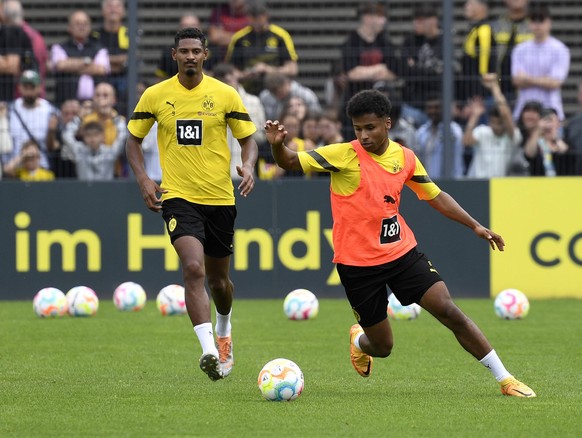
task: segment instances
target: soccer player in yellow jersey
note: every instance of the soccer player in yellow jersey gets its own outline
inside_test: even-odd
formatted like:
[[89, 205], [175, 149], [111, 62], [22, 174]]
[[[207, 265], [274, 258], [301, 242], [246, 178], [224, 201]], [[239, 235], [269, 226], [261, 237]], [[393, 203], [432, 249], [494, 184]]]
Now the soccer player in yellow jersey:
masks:
[[347, 115], [351, 119], [357, 139], [351, 142], [327, 145], [310, 151], [296, 152], [285, 146], [284, 141], [288, 131], [277, 121], [266, 121], [265, 131], [277, 164], [287, 170], [329, 172], [331, 176], [331, 201], [333, 224], [334, 261], [357, 322], [350, 329], [350, 354], [353, 367], [363, 378], [370, 375], [374, 357], [387, 357], [393, 348], [393, 335], [387, 316], [387, 286], [403, 305], [418, 303], [454, 333], [461, 346], [489, 369], [500, 385], [503, 394], [520, 397], [534, 397], [535, 393], [527, 386], [513, 377], [505, 368], [494, 349], [481, 331], [454, 303], [445, 284], [437, 271], [425, 255], [417, 250], [415, 237], [399, 212], [400, 196], [404, 184], [443, 215], [472, 229], [477, 236], [488, 241], [492, 249], [505, 249], [502, 237], [483, 226], [466, 212], [450, 195], [440, 189], [431, 181], [424, 168], [412, 151], [389, 139], [391, 103], [385, 95], [375, 90], [364, 90], [353, 96], [347, 104]]
[[[251, 135], [257, 130], [235, 89], [203, 73], [203, 65], [208, 55], [205, 35], [197, 28], [185, 28], [176, 33], [172, 55], [178, 66], [178, 74], [147, 89], [142, 95], [128, 124], [127, 156], [147, 207], [154, 212], [161, 212], [172, 243], [181, 261], [186, 295], [187, 310], [202, 349], [199, 367], [214, 381], [230, 374], [234, 363], [230, 322], [233, 297], [233, 284], [229, 275], [229, 269], [236, 213], [233, 183], [230, 174], [230, 153], [227, 141], [227, 125], [241, 145], [242, 165], [236, 168], [241, 179], [237, 189], [244, 198], [254, 189], [254, 169], [258, 154], [257, 145]], [[158, 124], [158, 142], [162, 179], [160, 186], [148, 176], [145, 170], [141, 143], [156, 120]], [[212, 327], [209, 296], [204, 287], [207, 280], [216, 309], [216, 341]]]

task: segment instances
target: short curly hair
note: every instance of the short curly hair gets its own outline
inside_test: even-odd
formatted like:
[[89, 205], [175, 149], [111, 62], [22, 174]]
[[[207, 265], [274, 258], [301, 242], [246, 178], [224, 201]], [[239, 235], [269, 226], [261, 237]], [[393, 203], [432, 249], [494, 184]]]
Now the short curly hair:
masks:
[[379, 117], [390, 117], [392, 106], [389, 98], [381, 92], [377, 90], [363, 90], [354, 95], [348, 102], [346, 109], [346, 113], [349, 118], [359, 117], [366, 114], [374, 114]]
[[201, 42], [203, 47], [206, 48], [207, 46], [207, 38], [201, 30], [197, 28], [185, 28], [180, 30], [175, 34], [174, 41], [174, 46], [175, 50], [178, 47], [179, 43], [182, 39], [197, 39]]

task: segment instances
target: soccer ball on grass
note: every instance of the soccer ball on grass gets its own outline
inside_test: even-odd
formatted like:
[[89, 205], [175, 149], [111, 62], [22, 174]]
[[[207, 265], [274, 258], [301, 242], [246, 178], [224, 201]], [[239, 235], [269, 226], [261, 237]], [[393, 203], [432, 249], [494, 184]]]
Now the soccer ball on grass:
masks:
[[394, 320], [412, 320], [417, 318], [420, 314], [422, 309], [418, 304], [414, 303], [407, 306], [402, 305], [392, 292], [389, 297], [389, 300], [387, 308], [387, 312], [389, 317]]
[[47, 287], [38, 291], [33, 300], [33, 309], [37, 316], [45, 318], [50, 317], [59, 317], [65, 315], [67, 312], [67, 300], [65, 294], [59, 289], [52, 287]]
[[284, 313], [290, 320], [303, 320], [312, 319], [317, 316], [319, 308], [319, 303], [317, 297], [310, 291], [306, 289], [295, 289], [287, 294], [283, 304]]
[[258, 386], [264, 398], [270, 401], [292, 401], [299, 397], [304, 387], [304, 377], [302, 372], [298, 365], [289, 359], [281, 358], [277, 358], [267, 363], [261, 370], [258, 377]]
[[113, 299], [116, 308], [122, 311], [139, 311], [143, 309], [147, 301], [147, 297], [145, 292], [141, 285], [133, 282], [124, 282], [117, 287], [114, 292]]
[[516, 289], [505, 289], [498, 294], [494, 302], [494, 309], [497, 316], [502, 319], [512, 320], [525, 318], [528, 314], [530, 305], [527, 296], [522, 292]]
[[67, 292], [66, 296], [68, 307], [68, 313], [72, 316], [94, 316], [98, 310], [99, 304], [99, 300], [94, 290], [85, 286], [77, 286], [72, 288]]
[[185, 290], [183, 286], [175, 284], [167, 285], [159, 291], [156, 301], [157, 307], [161, 314], [165, 316], [174, 315], [182, 315], [186, 313], [185, 294]]

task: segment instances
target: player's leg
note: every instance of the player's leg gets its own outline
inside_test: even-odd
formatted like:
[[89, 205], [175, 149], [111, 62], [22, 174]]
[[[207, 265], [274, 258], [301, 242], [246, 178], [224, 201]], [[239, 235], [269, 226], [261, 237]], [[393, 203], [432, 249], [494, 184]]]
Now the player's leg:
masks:
[[206, 219], [204, 207], [179, 198], [174, 198], [162, 202], [162, 214], [173, 245], [180, 259], [183, 275], [187, 311], [202, 349], [202, 355], [199, 362], [200, 367], [213, 381], [222, 378], [222, 372], [219, 362], [219, 355], [215, 344], [211, 321], [209, 297], [205, 287], [205, 274], [204, 251], [205, 234], [204, 225]]
[[460, 308], [451, 299], [448, 289], [443, 281], [439, 281], [431, 286], [423, 296], [419, 304], [453, 332], [461, 346], [483, 364], [492, 374], [501, 385], [502, 394], [523, 397], [536, 397], [534, 391], [526, 385], [514, 378], [506, 369], [484, 334], [474, 322], [462, 312]]
[[372, 371], [373, 357], [385, 357], [389, 355], [392, 349], [393, 341], [392, 331], [387, 318], [387, 292], [385, 276], [385, 269], [381, 267], [357, 267], [338, 264], [337, 269], [357, 322], [350, 328], [350, 359], [355, 370], [363, 377], [368, 377]]
[[219, 364], [219, 354], [214, 342], [214, 336], [211, 323], [209, 298], [205, 286], [205, 274], [204, 251], [202, 244], [198, 239], [192, 236], [180, 236], [174, 242], [174, 247], [179, 256], [182, 266], [185, 291], [185, 298], [187, 311], [202, 348], [202, 355], [200, 359], [200, 368], [213, 380], [217, 380], [223, 377]]
[[362, 330], [365, 335], [360, 338], [357, 342], [361, 350], [374, 357], [380, 357], [384, 358], [390, 356], [393, 346], [393, 333], [387, 316], [384, 320], [371, 326], [366, 327], [362, 327]]
[[208, 284], [215, 305], [216, 313], [216, 324], [215, 329], [217, 346], [219, 354], [219, 360], [225, 377], [229, 375], [234, 364], [233, 352], [231, 332], [231, 319], [234, 287], [229, 275], [230, 257], [218, 258], [207, 256], [205, 261], [206, 265], [206, 272]]
[[363, 377], [369, 377], [372, 369], [373, 357], [387, 357], [391, 352], [393, 345], [393, 337], [391, 327], [386, 316], [383, 320], [370, 326], [361, 327], [363, 323], [360, 318], [359, 323], [352, 325], [350, 332], [350, 359], [355, 370]]
[[436, 318], [444, 325], [451, 330], [463, 348], [479, 360], [481, 359], [492, 350], [491, 345], [484, 335], [474, 322], [464, 314], [458, 306], [451, 299], [448, 289], [443, 281], [439, 281], [431, 286], [422, 297], [419, 304]]
[[205, 249], [206, 278], [215, 305], [216, 315], [216, 342], [219, 354], [219, 360], [224, 376], [230, 375], [234, 363], [231, 330], [231, 321], [234, 287], [229, 275], [230, 261], [232, 251], [236, 213], [236, 206], [217, 206], [207, 208], [208, 220], [205, 225], [205, 234], [206, 238]]

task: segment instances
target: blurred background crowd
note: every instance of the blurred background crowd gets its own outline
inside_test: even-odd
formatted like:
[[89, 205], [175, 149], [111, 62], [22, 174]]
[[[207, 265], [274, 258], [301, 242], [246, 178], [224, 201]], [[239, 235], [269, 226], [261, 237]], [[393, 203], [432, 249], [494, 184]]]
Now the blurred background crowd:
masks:
[[[207, 34], [209, 53], [204, 72], [237, 88], [257, 128], [256, 139], [261, 149], [256, 171], [260, 179], [319, 177], [285, 172], [274, 164], [262, 128], [266, 119], [279, 119], [289, 131], [287, 145], [300, 151], [355, 138], [344, 110], [347, 100], [360, 90], [373, 88], [389, 96], [393, 105], [391, 139], [414, 150], [432, 178], [479, 179], [509, 176], [547, 176], [582, 175], [582, 34], [576, 30], [582, 11], [577, 0], [544, 3], [535, 0], [331, 1], [306, 2], [242, 0], [182, 2], [156, 2], [152, 0], [112, 0], [50, 3], [37, 0], [4, 0], [0, 2], [0, 173], [4, 180], [46, 181], [65, 178], [90, 181], [132, 178], [124, 156], [127, 123], [136, 100], [146, 88], [178, 73], [171, 55], [174, 32], [183, 27], [198, 27]], [[143, 143], [148, 174], [156, 180], [162, 178], [154, 128]], [[234, 169], [238, 155], [238, 142], [230, 138]], [[128, 22], [128, 18], [135, 19], [135, 29]]]

